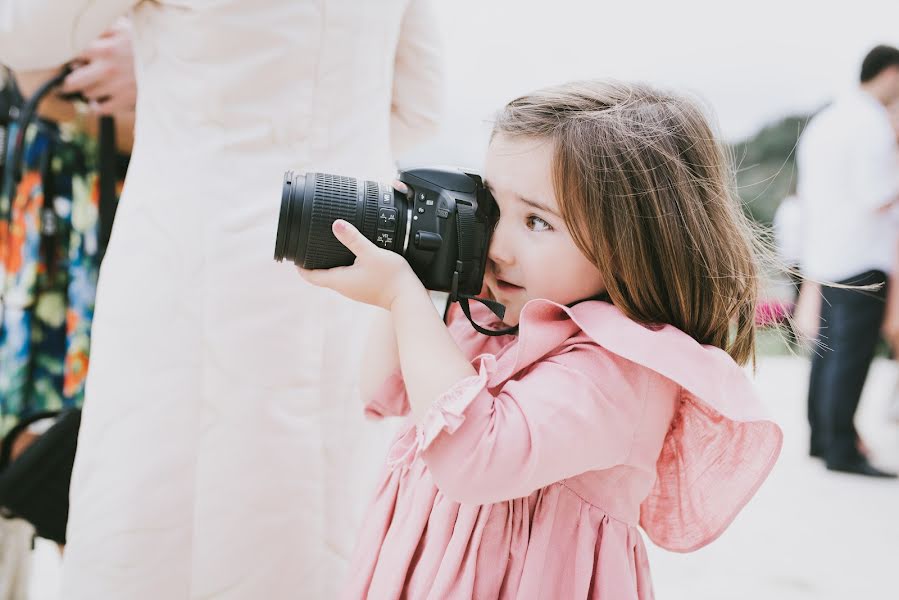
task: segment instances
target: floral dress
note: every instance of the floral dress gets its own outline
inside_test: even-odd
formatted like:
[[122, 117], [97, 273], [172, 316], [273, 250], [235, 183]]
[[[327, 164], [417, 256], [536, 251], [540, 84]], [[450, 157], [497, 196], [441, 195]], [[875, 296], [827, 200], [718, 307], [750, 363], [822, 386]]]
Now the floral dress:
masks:
[[[22, 177], [15, 189], [6, 182], [0, 193], [0, 434], [6, 433], [20, 418], [42, 411], [81, 406], [83, 401], [90, 346], [90, 336], [100, 259], [98, 239], [98, 212], [99, 184], [96, 167], [96, 142], [73, 126], [60, 126], [40, 121], [30, 126], [26, 134], [22, 165]], [[3, 181], [9, 182], [10, 169], [8, 164]], [[15, 139], [12, 125], [7, 140]]]

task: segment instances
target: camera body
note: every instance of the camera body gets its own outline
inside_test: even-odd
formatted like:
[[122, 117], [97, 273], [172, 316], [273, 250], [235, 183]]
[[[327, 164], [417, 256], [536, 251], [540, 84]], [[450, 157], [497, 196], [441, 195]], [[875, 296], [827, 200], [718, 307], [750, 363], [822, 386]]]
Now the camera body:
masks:
[[498, 215], [498, 206], [478, 175], [451, 168], [418, 168], [401, 171], [398, 178], [408, 187], [408, 194], [383, 184], [349, 177], [319, 173], [300, 175], [290, 171], [285, 174], [274, 258], [279, 261], [287, 258], [306, 269], [318, 269], [353, 264], [354, 256], [332, 235], [331, 226], [336, 219], [348, 220], [378, 247], [402, 254], [427, 289], [475, 296], [481, 290], [489, 243]]

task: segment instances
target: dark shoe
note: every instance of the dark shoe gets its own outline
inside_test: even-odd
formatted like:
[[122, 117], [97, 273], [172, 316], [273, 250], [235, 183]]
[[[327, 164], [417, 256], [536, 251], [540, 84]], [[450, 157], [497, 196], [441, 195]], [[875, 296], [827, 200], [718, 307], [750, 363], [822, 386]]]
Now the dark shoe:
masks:
[[875, 467], [865, 458], [862, 457], [848, 462], [828, 462], [826, 466], [828, 470], [880, 478], [895, 478], [898, 476], [894, 473], [881, 470]]
[[[815, 458], [824, 458], [826, 453], [824, 448], [822, 448], [821, 444], [812, 442], [810, 445], [809, 456]], [[869, 451], [866, 445], [861, 438], [857, 436], [855, 440], [855, 448], [862, 458], [866, 459], [869, 455]]]
[[814, 458], [824, 458], [825, 454], [825, 449], [824, 445], [820, 440], [820, 435], [811, 434], [810, 438], [809, 447], [809, 455]]

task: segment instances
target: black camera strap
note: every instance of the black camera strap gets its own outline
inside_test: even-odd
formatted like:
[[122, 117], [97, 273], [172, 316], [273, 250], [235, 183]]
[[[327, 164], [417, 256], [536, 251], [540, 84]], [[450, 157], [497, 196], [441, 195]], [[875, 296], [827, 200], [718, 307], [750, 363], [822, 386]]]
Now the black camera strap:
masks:
[[519, 329], [518, 325], [503, 329], [493, 330], [485, 328], [477, 324], [473, 319], [470, 312], [469, 300], [473, 300], [481, 303], [485, 305], [501, 319], [502, 319], [505, 312], [505, 307], [501, 304], [491, 300], [466, 295], [462, 295], [457, 300], [464, 314], [474, 328], [480, 333], [490, 336], [499, 336], [504, 335], [517, 334]]
[[[481, 326], [474, 321], [471, 315], [469, 300], [480, 302], [493, 312], [499, 319], [503, 319], [505, 314], [505, 306], [498, 302], [488, 299], [466, 294], [460, 294], [458, 290], [459, 282], [464, 266], [462, 261], [457, 261], [452, 280], [450, 294], [448, 299], [447, 310], [450, 303], [454, 302], [458, 302], [464, 314], [474, 328], [480, 333], [490, 336], [496, 336], [514, 334], [518, 332], [518, 326], [496, 330], [492, 330]], [[443, 318], [446, 320], [446, 313]]]
[[[487, 247], [477, 248], [470, 232], [474, 230], [477, 219], [475, 212], [468, 203], [457, 202], [457, 259], [451, 283], [450, 301], [458, 301], [463, 312], [471, 324], [480, 333], [490, 336], [498, 336], [518, 333], [518, 326], [496, 330], [488, 329], [477, 324], [472, 318], [469, 304], [470, 300], [480, 302], [493, 312], [501, 321], [505, 316], [505, 306], [493, 300], [478, 297], [471, 295], [459, 293], [459, 286], [467, 266], [475, 265], [476, 257], [487, 251]], [[484, 205], [479, 202], [479, 207]]]
[[[464, 314], [475, 330], [484, 335], [495, 336], [517, 334], [519, 330], [519, 325], [503, 329], [492, 330], [484, 327], [475, 322], [471, 314], [469, 301], [473, 300], [481, 303], [491, 310], [501, 321], [505, 314], [505, 306], [498, 302], [489, 299], [458, 293], [458, 286], [461, 264], [457, 263], [457, 268], [453, 276], [452, 287], [444, 313], [444, 322], [447, 321], [449, 307], [451, 303], [458, 302]], [[575, 301], [566, 305], [570, 309], [578, 304], [589, 301], [600, 301], [612, 303], [611, 299], [606, 291], [600, 294]]]

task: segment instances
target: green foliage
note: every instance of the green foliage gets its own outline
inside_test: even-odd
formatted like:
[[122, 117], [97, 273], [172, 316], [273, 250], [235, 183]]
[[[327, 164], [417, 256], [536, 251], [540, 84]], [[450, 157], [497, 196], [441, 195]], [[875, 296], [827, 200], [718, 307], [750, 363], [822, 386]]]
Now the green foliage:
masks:
[[767, 126], [750, 138], [731, 146], [736, 168], [736, 180], [739, 194], [745, 210], [750, 217], [764, 225], [770, 225], [779, 202], [794, 191], [796, 180], [795, 151], [799, 137], [810, 116], [805, 115], [787, 117], [774, 124]]

